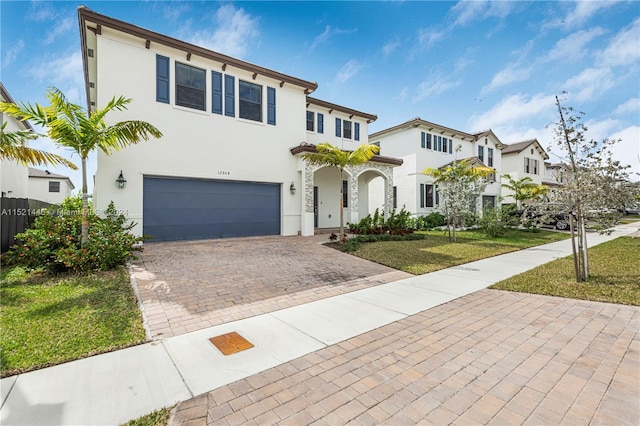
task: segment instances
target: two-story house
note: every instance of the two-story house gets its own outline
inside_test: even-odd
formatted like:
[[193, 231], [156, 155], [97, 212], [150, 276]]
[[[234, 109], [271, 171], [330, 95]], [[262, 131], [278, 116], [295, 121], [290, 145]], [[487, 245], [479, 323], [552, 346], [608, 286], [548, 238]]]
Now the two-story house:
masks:
[[[502, 150], [502, 174], [509, 174], [513, 180], [518, 180], [528, 176], [534, 183], [541, 185], [546, 176], [545, 161], [549, 159], [548, 155], [537, 139], [533, 139], [515, 143], [509, 144]], [[514, 204], [513, 192], [506, 188], [502, 188], [503, 204]]]
[[75, 187], [69, 177], [51, 172], [47, 170], [41, 170], [33, 168], [29, 168], [29, 198], [51, 204], [59, 205], [68, 197], [72, 195], [72, 192]]
[[[194, 239], [262, 235], [312, 235], [316, 227], [337, 227], [341, 185], [338, 171], [310, 166], [299, 157], [306, 152], [313, 152], [317, 143], [327, 141], [347, 149], [367, 142], [368, 124], [375, 116], [308, 97], [318, 84], [237, 59], [82, 8], [78, 10], [88, 109], [104, 106], [114, 96], [124, 96], [133, 100], [126, 111], [114, 113], [110, 120], [136, 119], [150, 122], [164, 134], [162, 138], [134, 145], [108, 156], [99, 151], [94, 190], [94, 206], [101, 211], [112, 201], [136, 224], [133, 233], [155, 236], [157, 240]], [[346, 211], [345, 220], [358, 220], [360, 200], [368, 194], [364, 187], [369, 175], [384, 176], [388, 194], [393, 186], [391, 169], [401, 161], [377, 156], [368, 163], [347, 173]]]
[[[418, 117], [398, 125], [374, 133], [369, 136], [370, 142], [381, 147], [381, 154], [399, 158], [404, 162], [393, 170], [394, 194], [396, 208], [404, 207], [414, 215], [421, 216], [433, 212], [439, 206], [439, 196], [434, 178], [424, 173], [427, 168], [437, 169], [457, 160], [468, 159], [500, 171], [501, 165], [501, 150], [505, 147], [491, 130], [474, 134], [461, 131], [426, 121]], [[477, 210], [494, 207], [500, 193], [500, 175], [496, 173], [489, 177], [487, 188], [477, 202]]]

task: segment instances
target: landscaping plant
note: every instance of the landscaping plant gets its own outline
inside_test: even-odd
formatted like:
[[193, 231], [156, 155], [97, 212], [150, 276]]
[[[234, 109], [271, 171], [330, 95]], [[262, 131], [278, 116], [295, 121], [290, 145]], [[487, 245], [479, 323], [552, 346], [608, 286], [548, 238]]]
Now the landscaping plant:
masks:
[[51, 273], [68, 272], [85, 273], [95, 270], [108, 270], [123, 264], [133, 256], [133, 252], [142, 249], [135, 245], [142, 241], [142, 237], [137, 237], [128, 232], [135, 224], [126, 224], [126, 217], [115, 210], [115, 206], [111, 203], [101, 218], [89, 209], [88, 219], [90, 224], [88, 240], [84, 245], [81, 244], [82, 228], [82, 200], [79, 196], [65, 199], [60, 208], [48, 210], [46, 214], [37, 217], [32, 228], [16, 235], [17, 244], [11, 248], [7, 255], [9, 263], [14, 263], [30, 269], [43, 269]]

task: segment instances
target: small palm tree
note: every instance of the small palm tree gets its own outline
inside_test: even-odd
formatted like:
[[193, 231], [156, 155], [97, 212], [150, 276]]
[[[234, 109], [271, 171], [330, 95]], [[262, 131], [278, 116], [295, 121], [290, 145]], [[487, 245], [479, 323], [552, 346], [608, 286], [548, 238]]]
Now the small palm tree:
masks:
[[[363, 144], [359, 146], [353, 151], [346, 151], [327, 143], [322, 143], [316, 146], [317, 153], [307, 153], [302, 155], [302, 158], [310, 164], [337, 168], [340, 172], [341, 182], [343, 178], [345, 168], [362, 164], [368, 161], [379, 152], [380, 147], [368, 144]], [[342, 186], [340, 186], [340, 241], [345, 242], [344, 223], [344, 208], [343, 201]]]
[[27, 166], [35, 165], [62, 165], [77, 171], [77, 166], [68, 160], [58, 155], [29, 147], [24, 142], [37, 139], [39, 135], [31, 130], [25, 131], [18, 130], [16, 131], [6, 131], [6, 127], [7, 123], [3, 123], [0, 127], [0, 159], [15, 160]]
[[107, 125], [104, 118], [109, 112], [125, 110], [132, 99], [121, 97], [117, 98], [113, 97], [104, 108], [90, 113], [78, 105], [69, 102], [61, 91], [55, 88], [50, 88], [47, 93], [48, 106], [33, 105], [26, 103], [0, 103], [0, 110], [20, 120], [28, 120], [46, 129], [47, 136], [53, 141], [60, 146], [71, 148], [80, 156], [82, 173], [82, 244], [86, 243], [88, 236], [88, 202], [86, 162], [89, 154], [98, 148], [107, 155], [113, 152], [151, 137], [159, 138], [163, 135], [156, 127], [144, 121], [132, 120], [119, 122], [113, 125]]
[[523, 210], [521, 218], [521, 222], [524, 226], [527, 221], [527, 217], [529, 208], [529, 204], [523, 202], [530, 200], [540, 199], [549, 192], [549, 186], [536, 184], [531, 177], [526, 176], [517, 180], [513, 179], [509, 174], [504, 174], [503, 177], [507, 179], [508, 183], [503, 183], [502, 187], [506, 188], [514, 192], [513, 197], [516, 201], [516, 209], [523, 205]]

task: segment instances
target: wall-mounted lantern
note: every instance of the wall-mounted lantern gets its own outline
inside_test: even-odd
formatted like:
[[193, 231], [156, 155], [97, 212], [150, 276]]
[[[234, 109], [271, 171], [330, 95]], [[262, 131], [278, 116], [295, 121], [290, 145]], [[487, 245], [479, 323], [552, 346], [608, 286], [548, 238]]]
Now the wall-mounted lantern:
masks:
[[291, 194], [294, 195], [295, 195], [296, 189], [294, 183], [295, 182], [292, 182], [289, 189], [290, 189]]
[[124, 178], [122, 170], [121, 171], [117, 179], [116, 180], [116, 185], [118, 189], [124, 189], [126, 185], [126, 179]]

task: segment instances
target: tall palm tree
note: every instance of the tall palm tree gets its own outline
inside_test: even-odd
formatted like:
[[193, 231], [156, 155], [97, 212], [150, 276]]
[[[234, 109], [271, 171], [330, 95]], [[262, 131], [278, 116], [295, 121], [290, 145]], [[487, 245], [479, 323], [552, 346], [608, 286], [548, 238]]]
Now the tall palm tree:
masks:
[[0, 110], [20, 120], [28, 120], [44, 128], [48, 137], [60, 146], [71, 148], [80, 156], [82, 173], [82, 244], [86, 243], [88, 236], [88, 203], [86, 161], [90, 153], [98, 149], [108, 155], [129, 145], [138, 143], [151, 137], [159, 138], [163, 135], [155, 126], [143, 121], [133, 120], [118, 122], [113, 125], [108, 125], [105, 121], [105, 116], [112, 111], [121, 111], [126, 109], [131, 100], [122, 96], [118, 98], [113, 97], [104, 108], [89, 112], [80, 106], [69, 102], [61, 91], [55, 88], [50, 88], [47, 93], [48, 106], [32, 105], [28, 103], [0, 103]]
[[[368, 144], [363, 144], [359, 146], [353, 151], [346, 151], [339, 148], [328, 143], [321, 143], [316, 146], [317, 152], [303, 154], [301, 157], [310, 164], [335, 168], [339, 169], [341, 181], [343, 180], [344, 172], [345, 168], [362, 164], [366, 162], [379, 152], [380, 147]], [[341, 242], [345, 242], [344, 223], [344, 209], [342, 187], [340, 186], [340, 237]]]
[[77, 166], [68, 160], [58, 155], [30, 147], [25, 144], [26, 141], [36, 139], [40, 135], [30, 130], [5, 131], [7, 123], [3, 123], [0, 127], [0, 159], [15, 160], [27, 166], [34, 165], [62, 165], [77, 171]]

